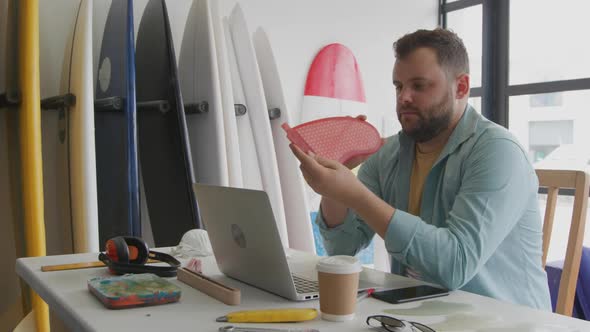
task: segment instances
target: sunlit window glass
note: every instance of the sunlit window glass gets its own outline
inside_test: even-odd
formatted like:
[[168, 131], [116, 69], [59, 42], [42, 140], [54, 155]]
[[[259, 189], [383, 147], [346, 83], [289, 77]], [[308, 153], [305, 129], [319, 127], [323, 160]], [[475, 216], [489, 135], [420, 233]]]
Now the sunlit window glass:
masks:
[[470, 62], [470, 71], [471, 87], [481, 87], [482, 67], [482, 5], [475, 5], [477, 6], [468, 7], [460, 10], [452, 11], [447, 14], [447, 28], [457, 33], [462, 40], [467, 50]]
[[590, 149], [587, 148], [587, 144], [590, 140], [590, 131], [588, 127], [590, 123], [590, 90], [583, 90], [579, 91], [567, 91], [554, 93], [518, 96], [510, 97], [509, 129], [516, 135], [521, 143], [527, 150], [530, 157], [536, 168], [571, 169], [577, 169], [590, 171]]
[[590, 11], [590, 0], [562, 0], [557, 2], [550, 0], [517, 0], [510, 2], [510, 29], [509, 80], [510, 84], [520, 84], [590, 77], [590, 45], [587, 34], [590, 29], [590, 21], [587, 16]]
[[472, 97], [468, 99], [468, 104], [472, 106], [478, 113], [481, 113], [481, 97]]

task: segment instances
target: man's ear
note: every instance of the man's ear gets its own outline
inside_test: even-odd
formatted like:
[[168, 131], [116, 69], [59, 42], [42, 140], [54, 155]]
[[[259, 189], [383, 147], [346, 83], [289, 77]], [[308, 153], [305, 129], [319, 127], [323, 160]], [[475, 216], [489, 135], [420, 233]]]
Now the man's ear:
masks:
[[469, 94], [470, 86], [470, 78], [469, 74], [464, 73], [459, 75], [456, 79], [456, 98], [458, 99], [462, 99]]

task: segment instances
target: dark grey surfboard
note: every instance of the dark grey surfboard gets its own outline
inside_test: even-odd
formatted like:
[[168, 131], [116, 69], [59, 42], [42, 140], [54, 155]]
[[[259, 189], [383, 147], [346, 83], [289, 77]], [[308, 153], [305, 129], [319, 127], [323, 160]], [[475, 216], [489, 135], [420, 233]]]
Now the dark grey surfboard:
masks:
[[139, 197], [135, 88], [135, 74], [133, 8], [133, 0], [113, 0], [107, 18], [101, 48], [95, 98], [95, 135], [97, 170], [97, 188], [100, 244], [113, 237], [122, 235], [141, 236], [141, 227]]
[[139, 150], [142, 175], [145, 191], [146, 200], [155, 246], [169, 246], [178, 244], [183, 234], [188, 230], [201, 227], [197, 205], [192, 187], [194, 179], [184, 107], [179, 85], [176, 61], [166, 6], [164, 0], [150, 0], [145, 9], [139, 28], [137, 41], [136, 58]]

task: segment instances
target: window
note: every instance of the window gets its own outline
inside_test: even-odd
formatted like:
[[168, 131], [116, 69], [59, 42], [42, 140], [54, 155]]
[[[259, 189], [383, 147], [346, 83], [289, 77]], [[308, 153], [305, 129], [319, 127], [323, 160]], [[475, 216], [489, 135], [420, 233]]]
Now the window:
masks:
[[470, 67], [470, 83], [471, 87], [470, 96], [468, 103], [480, 114], [482, 110], [481, 100], [482, 92], [482, 15], [483, 6], [481, 1], [461, 0], [463, 1], [446, 1], [448, 4], [443, 4], [441, 8], [445, 14], [440, 17], [445, 27], [457, 33], [462, 40], [466, 48], [469, 57]]
[[530, 95], [529, 100], [529, 107], [557, 107], [562, 106], [563, 102], [562, 93], [557, 91], [556, 93], [552, 93], [540, 94]]
[[479, 113], [481, 113], [481, 97], [470, 97], [468, 101], [468, 104], [474, 107], [475, 110]]
[[[565, 0], [558, 2], [547, 0], [440, 0], [440, 24], [456, 32], [463, 38], [472, 62], [472, 90], [470, 104], [479, 104], [482, 114], [512, 131], [527, 150], [536, 167], [553, 166], [560, 168], [584, 168], [589, 171], [587, 149], [582, 144], [590, 140], [590, 109], [590, 44], [586, 41], [585, 32], [590, 30], [590, 23], [585, 16], [590, 10], [590, 0]], [[482, 74], [476, 79], [475, 72]]]
[[590, 10], [590, 1], [584, 0], [562, 0], [557, 2], [550, 0], [510, 0], [509, 22], [510, 30], [509, 35], [510, 45], [509, 49], [510, 75], [510, 84], [522, 84], [565, 80], [590, 77], [590, 45], [587, 41], [587, 33], [590, 29], [590, 21], [586, 18]]
[[482, 5], [476, 5], [460, 10], [452, 11], [447, 14], [447, 28], [453, 31], [459, 35], [463, 41], [468, 53], [470, 64], [470, 71], [471, 87], [481, 87], [482, 59]]

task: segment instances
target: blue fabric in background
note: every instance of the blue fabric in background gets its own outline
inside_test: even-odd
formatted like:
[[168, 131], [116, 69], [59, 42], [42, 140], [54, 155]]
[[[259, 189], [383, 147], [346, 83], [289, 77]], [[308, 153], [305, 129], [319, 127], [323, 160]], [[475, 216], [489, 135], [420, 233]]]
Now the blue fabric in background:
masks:
[[[314, 222], [316, 218], [317, 212], [311, 212], [311, 217], [313, 230], [314, 242], [315, 240], [316, 254], [319, 256], [328, 256], [323, 245], [323, 240], [320, 233], [319, 228], [315, 222]], [[371, 244], [356, 255], [362, 264], [368, 265], [372, 265], [374, 262], [374, 244], [372, 241]]]
[[[572, 316], [581, 319], [590, 320], [590, 248], [583, 247], [579, 273], [576, 288], [576, 292]], [[547, 262], [545, 269], [547, 273], [553, 311], [555, 311], [564, 261]]]

